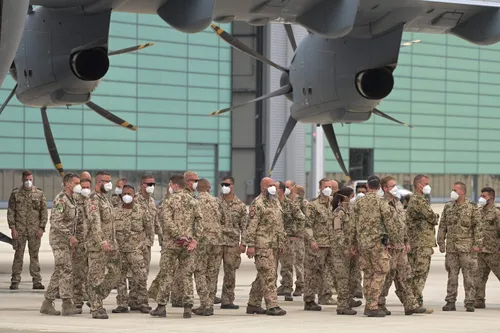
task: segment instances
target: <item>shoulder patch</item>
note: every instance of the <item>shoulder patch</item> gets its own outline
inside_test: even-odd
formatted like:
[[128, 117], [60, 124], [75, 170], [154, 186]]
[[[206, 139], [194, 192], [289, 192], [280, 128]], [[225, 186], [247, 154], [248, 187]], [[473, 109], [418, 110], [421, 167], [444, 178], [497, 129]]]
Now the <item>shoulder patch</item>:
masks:
[[93, 204], [92, 204], [90, 208], [91, 211], [96, 211], [97, 210], [97, 206]]
[[249, 210], [249, 214], [250, 218], [253, 218], [255, 215], [255, 209], [252, 205]]
[[57, 203], [55, 207], [57, 212], [62, 213], [64, 212], [64, 205], [61, 203]]

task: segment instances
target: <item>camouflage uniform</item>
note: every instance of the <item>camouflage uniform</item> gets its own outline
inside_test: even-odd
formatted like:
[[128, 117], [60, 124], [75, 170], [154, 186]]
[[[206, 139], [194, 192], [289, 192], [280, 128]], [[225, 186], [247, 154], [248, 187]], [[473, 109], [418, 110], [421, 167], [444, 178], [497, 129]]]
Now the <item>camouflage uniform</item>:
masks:
[[[305, 250], [304, 233], [304, 229], [303, 231], [298, 233], [296, 241], [294, 241], [294, 247], [295, 257], [294, 266], [296, 275], [296, 279], [295, 283], [296, 287], [296, 291], [300, 291], [300, 296], [302, 295], [302, 291], [304, 287], [304, 264]], [[304, 216], [307, 212], [308, 201], [298, 196], [293, 199], [299, 206]]]
[[261, 194], [250, 204], [249, 215], [249, 223], [244, 238], [247, 247], [255, 248], [255, 264], [257, 271], [257, 275], [252, 285], [249, 296], [248, 307], [261, 308], [262, 298], [264, 298], [267, 310], [278, 307], [277, 298], [277, 290], [276, 285], [278, 258], [278, 250], [285, 247], [286, 235], [283, 225], [283, 212], [278, 199], [270, 199]]
[[411, 276], [411, 270], [405, 250], [405, 245], [409, 243], [406, 224], [405, 211], [401, 202], [396, 197], [389, 201], [386, 197], [390, 207], [394, 212], [394, 218], [385, 222], [386, 228], [391, 230], [391, 237], [389, 238], [390, 270], [386, 277], [383, 289], [379, 299], [379, 307], [386, 310], [386, 298], [393, 281], [399, 294], [406, 312], [419, 308], [420, 306], [412, 291]]
[[199, 241], [199, 247], [196, 252], [196, 262], [194, 270], [194, 275], [197, 292], [200, 298], [200, 310], [213, 310], [213, 304], [217, 289], [217, 281], [222, 258], [222, 249], [221, 245], [222, 237], [222, 229], [227, 222], [227, 218], [226, 213], [220, 201], [207, 192], [200, 192], [198, 198], [198, 202], [200, 209], [203, 213], [202, 225], [203, 229], [203, 234]]
[[[333, 257], [332, 257], [330, 236], [328, 228], [328, 224], [332, 222], [333, 214], [331, 202], [331, 197], [326, 201], [320, 196], [311, 201], [307, 207], [306, 220], [306, 256], [304, 264], [305, 272], [305, 286], [303, 299], [306, 303], [315, 301], [315, 293], [319, 293], [319, 300], [322, 301], [332, 296], [334, 283], [331, 280], [331, 274], [327, 274], [327, 270], [333, 266]], [[319, 245], [319, 251], [314, 251], [311, 246], [314, 241]], [[325, 287], [325, 282], [328, 287]]]
[[500, 249], [500, 211], [498, 207], [491, 206], [481, 208], [481, 219], [483, 234], [483, 245], [481, 249], [481, 253], [478, 254], [478, 279], [476, 285], [476, 295], [475, 300], [484, 303], [485, 299], [485, 294], [486, 284], [491, 270], [500, 281], [500, 253], [498, 252]]
[[[167, 191], [162, 201], [158, 204], [156, 216], [155, 221], [155, 232], [158, 236], [158, 240], [161, 248], [162, 242], [162, 232], [161, 227], [163, 224], [163, 205], [166, 200], [170, 197], [170, 193]], [[155, 278], [152, 282], [148, 291], [148, 296], [152, 299], [156, 299], [156, 295], [158, 294], [159, 286], [160, 281], [164, 275], [163, 271], [160, 266], [160, 269]], [[169, 296], [166, 300], [168, 301]]]
[[[88, 256], [88, 285], [89, 298], [91, 305], [91, 312], [98, 315], [105, 314], [102, 302], [107, 298], [111, 291], [117, 284], [121, 275], [121, 265], [118, 246], [116, 242], [114, 215], [114, 210], [110, 202], [102, 193], [92, 192], [89, 198], [87, 209], [88, 217], [84, 230], [85, 246]], [[110, 247], [112, 251], [104, 251], [102, 246], [105, 241]]]
[[72, 259], [73, 279], [74, 301], [76, 306], [81, 308], [84, 301], [88, 299], [87, 290], [88, 263], [84, 239], [84, 228], [85, 220], [87, 217], [87, 213], [85, 209], [89, 198], [86, 198], [80, 194], [74, 193], [73, 198], [76, 204], [78, 211], [78, 217], [76, 221], [75, 233], [75, 237], [78, 241], [78, 244], [74, 252]]
[[[302, 245], [304, 244], [303, 239], [296, 237], [299, 235], [303, 235], [305, 226], [305, 217], [297, 203], [285, 197], [281, 203], [283, 211], [284, 228], [287, 236], [285, 249], [281, 255], [279, 255], [279, 261], [281, 265], [281, 269], [280, 273], [282, 278], [281, 283], [283, 288], [282, 291], [287, 294], [291, 294], [293, 291], [293, 269], [295, 261], [297, 260], [296, 255], [297, 250], [300, 246], [300, 242], [302, 239]], [[293, 241], [292, 238], [296, 238]]]
[[406, 210], [406, 217], [407, 231], [410, 242], [411, 249], [408, 254], [408, 258], [412, 271], [412, 275], [411, 282], [414, 295], [421, 306], [423, 305], [423, 292], [430, 268], [431, 258], [433, 253], [433, 249], [436, 245], [435, 232], [435, 227], [438, 223], [438, 215], [432, 209], [429, 203], [422, 194], [416, 193], [410, 197], [408, 206]]
[[447, 294], [445, 301], [448, 303], [456, 303], [458, 284], [458, 275], [461, 268], [464, 278], [465, 300], [465, 305], [473, 305], [475, 298], [476, 289], [475, 285], [477, 273], [477, 253], [472, 253], [472, 247], [482, 247], [481, 213], [475, 204], [466, 199], [462, 205], [455, 202], [448, 202], [445, 206], [441, 218], [438, 230], [437, 244], [441, 247], [446, 247], [445, 267], [448, 273]]
[[113, 194], [110, 199], [110, 201], [113, 207], [116, 208], [117, 208], [123, 204], [122, 197], [121, 195]]
[[147, 263], [144, 257], [144, 248], [148, 245], [148, 240], [153, 232], [151, 226], [147, 212], [139, 204], [135, 203], [131, 209], [124, 208], [123, 206], [117, 208], [114, 215], [115, 219], [116, 239], [120, 253], [121, 263], [121, 274], [120, 281], [118, 285], [117, 306], [127, 308], [129, 303], [129, 298], [127, 295], [127, 285], [126, 280], [128, 271], [132, 271], [136, 293], [136, 303], [139, 308], [148, 307], [147, 286]]
[[[193, 289], [192, 282], [194, 253], [187, 250], [187, 246], [180, 246], [175, 244], [175, 241], [183, 237], [190, 239], [199, 239], [203, 231], [201, 223], [203, 217], [198, 203], [193, 196], [185, 191], [177, 191], [163, 203], [163, 223], [162, 227], [163, 235], [162, 254], [160, 264], [160, 270], [164, 270], [164, 275], [160, 281], [159, 290], [157, 294], [156, 300], [159, 306], [164, 306], [167, 302], [169, 293], [173, 287], [173, 283], [179, 283], [177, 289], [181, 292], [182, 298], [182, 303], [185, 308], [191, 308], [193, 304]], [[174, 281], [174, 272], [180, 279], [180, 281]]]
[[351, 217], [351, 227], [349, 230], [349, 244], [358, 250], [360, 258], [360, 265], [364, 274], [364, 295], [366, 299], [366, 304], [365, 311], [375, 311], [379, 310], [378, 303], [384, 284], [386, 276], [390, 268], [390, 256], [386, 248], [381, 242], [381, 236], [386, 233], [391, 239], [391, 229], [386, 228], [391, 226], [386, 222], [393, 218], [393, 213], [387, 202], [381, 198], [374, 192], [369, 192], [363, 197], [357, 199]]
[[222, 241], [222, 252], [224, 276], [223, 281], [221, 297], [221, 304], [224, 305], [233, 304], [235, 299], [236, 270], [240, 267], [241, 262], [240, 243], [240, 236], [242, 236], [248, 225], [248, 215], [246, 206], [240, 199], [235, 196], [232, 200], [228, 201], [221, 197], [219, 198], [222, 208], [226, 213], [229, 220], [223, 228]]
[[30, 264], [29, 268], [32, 279], [34, 285], [41, 284], [41, 280], [39, 260], [38, 256], [41, 243], [41, 239], [37, 235], [39, 228], [44, 230], [47, 223], [47, 210], [46, 199], [42, 190], [34, 186], [28, 189], [23, 186], [18, 189], [14, 189], [10, 196], [8, 205], [7, 218], [8, 224], [10, 229], [15, 228], [18, 233], [18, 239], [12, 241], [15, 252], [12, 268], [12, 273], [11, 284], [18, 285], [21, 280], [21, 276], [23, 265], [23, 260], [26, 243], [28, 243], [28, 247], [30, 259]]

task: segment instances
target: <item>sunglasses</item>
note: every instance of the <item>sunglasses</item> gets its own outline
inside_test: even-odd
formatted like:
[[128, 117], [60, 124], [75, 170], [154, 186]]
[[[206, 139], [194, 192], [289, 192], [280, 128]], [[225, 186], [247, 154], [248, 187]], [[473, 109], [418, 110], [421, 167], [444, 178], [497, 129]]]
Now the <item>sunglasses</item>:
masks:
[[148, 183], [143, 183], [146, 184], [149, 188], [150, 186], [154, 186], [157, 184], [155, 182], [152, 182]]
[[221, 183], [221, 186], [224, 187], [229, 187], [233, 184], [227, 183]]

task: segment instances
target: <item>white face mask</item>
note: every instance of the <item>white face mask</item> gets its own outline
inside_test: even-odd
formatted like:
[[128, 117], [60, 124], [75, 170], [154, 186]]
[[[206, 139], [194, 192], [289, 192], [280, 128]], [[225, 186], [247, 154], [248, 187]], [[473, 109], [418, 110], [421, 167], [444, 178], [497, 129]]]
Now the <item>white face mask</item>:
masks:
[[27, 188], [31, 188], [33, 184], [31, 180], [27, 180], [24, 182], [24, 186]]
[[288, 196], [291, 192], [289, 188], [286, 188], [284, 194], [286, 196]]
[[225, 195], [229, 194], [231, 190], [230, 191], [230, 187], [222, 186], [221, 190], [224, 195]]
[[174, 190], [170, 187], [169, 188], [169, 192], [170, 194], [174, 194]]
[[115, 190], [115, 194], [117, 195], [121, 195], [122, 193], [122, 188], [116, 187]]
[[74, 193], [80, 194], [82, 190], [82, 188], [80, 184], [79, 184], [75, 186], [74, 185], [72, 192], [73, 190], [73, 194]]
[[380, 187], [378, 191], [377, 190], [377, 194], [379, 197], [383, 197], [384, 195], [384, 193], [382, 189]]
[[104, 184], [104, 189], [106, 192], [110, 192], [112, 189], [113, 188], [113, 184], [110, 182], [108, 182]]
[[456, 201], [459, 197], [458, 193], [457, 193], [454, 191], [452, 191], [450, 195], [450, 197], [452, 201]]
[[81, 195], [85, 197], [88, 197], [90, 195], [91, 191], [90, 189], [82, 189], [81, 191]]
[[152, 195], [154, 192], [155, 187], [154, 186], [150, 186], [146, 188], [146, 192], [150, 195]]
[[351, 206], [352, 205], [355, 203], [356, 199], [356, 197], [352, 197], [354, 198], [351, 198], [349, 202], [350, 202]]
[[325, 188], [322, 190], [322, 194], [328, 197], [329, 196], [332, 194], [332, 189], [327, 187], [328, 188]]
[[399, 190], [397, 187], [398, 186], [395, 186], [391, 189], [390, 194], [393, 196], [399, 198], [401, 197]]
[[478, 205], [481, 207], [485, 206], [487, 204], [487, 200], [485, 198], [481, 197], [480, 197], [478, 201]]
[[429, 195], [431, 192], [431, 187], [428, 185], [427, 185], [423, 187], [422, 191], [424, 195]]
[[126, 204], [130, 204], [133, 200], [132, 196], [128, 195], [124, 195], [122, 198], [123, 202]]
[[357, 198], [361, 198], [365, 196], [365, 194], [361, 192], [357, 194], [356, 197]]
[[196, 191], [198, 184], [198, 182], [195, 182], [193, 185], [193, 190]]
[[267, 189], [267, 190], [270, 195], [276, 195], [276, 187], [274, 186], [272, 186]]

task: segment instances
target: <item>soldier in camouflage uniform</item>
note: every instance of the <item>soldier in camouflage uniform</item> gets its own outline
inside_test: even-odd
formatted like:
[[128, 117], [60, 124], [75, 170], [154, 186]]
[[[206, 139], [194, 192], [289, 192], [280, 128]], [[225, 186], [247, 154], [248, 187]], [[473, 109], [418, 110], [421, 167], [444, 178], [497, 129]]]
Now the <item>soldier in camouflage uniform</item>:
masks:
[[117, 208], [114, 215], [116, 235], [121, 261], [121, 275], [117, 290], [117, 308], [111, 311], [114, 313], [123, 313], [128, 312], [129, 298], [127, 295], [127, 285], [126, 281], [128, 272], [132, 272], [136, 294], [136, 305], [141, 313], [149, 313], [150, 308], [148, 304], [147, 289], [147, 280], [148, 264], [144, 255], [144, 250], [149, 244], [148, 240], [153, 232], [149, 218], [148, 213], [143, 206], [136, 203], [134, 197], [134, 188], [128, 184], [123, 187], [122, 196], [123, 204]]
[[121, 267], [119, 251], [115, 235], [114, 214], [114, 210], [110, 202], [104, 194], [112, 190], [111, 176], [106, 172], [101, 171], [96, 174], [95, 191], [90, 194], [87, 210], [88, 216], [84, 230], [85, 244], [88, 257], [88, 288], [91, 312], [93, 319], [108, 319], [108, 315], [103, 307], [103, 300], [107, 298], [112, 290], [117, 284], [121, 275]]
[[[198, 203], [192, 196], [184, 190], [186, 183], [182, 175], [175, 175], [170, 178], [170, 187], [175, 192], [163, 203], [163, 223], [162, 227], [163, 235], [162, 253], [160, 265], [160, 269], [164, 269], [165, 275], [160, 282], [160, 286], [157, 298], [158, 307], [150, 312], [151, 316], [166, 317], [166, 305], [168, 296], [173, 286], [172, 283], [181, 283], [177, 287], [182, 293], [182, 301], [184, 309], [183, 318], [191, 318], [191, 314], [193, 303], [193, 288], [189, 281], [192, 279], [193, 271], [194, 251], [197, 246], [197, 240], [202, 235], [203, 229], [201, 224], [203, 217]], [[181, 280], [179, 281], [174, 281], [174, 271]]]
[[447, 203], [444, 208], [439, 225], [437, 241], [441, 253], [446, 252], [445, 263], [445, 267], [448, 274], [446, 304], [443, 308], [443, 311], [456, 311], [455, 303], [457, 298], [458, 280], [459, 271], [462, 270], [464, 278], [465, 299], [464, 302], [467, 312], [474, 312], [474, 304], [476, 289], [475, 284], [477, 276], [477, 254], [481, 249], [483, 240], [481, 218], [481, 212], [477, 207], [465, 197], [466, 191], [465, 183], [455, 182], [450, 196], [452, 201]]
[[84, 233], [85, 220], [87, 216], [86, 208], [88, 204], [88, 198], [91, 192], [91, 183], [89, 179], [81, 179], [80, 184], [82, 189], [80, 193], [73, 193], [73, 198], [76, 204], [78, 211], [78, 217], [76, 221], [75, 236], [78, 241], [78, 244], [74, 251], [72, 259], [73, 280], [74, 300], [76, 307], [81, 313], [84, 300], [88, 300], [87, 289], [88, 262], [85, 248]]
[[360, 266], [363, 270], [364, 276], [364, 295], [366, 299], [364, 314], [370, 317], [386, 317], [385, 312], [379, 308], [378, 304], [380, 295], [382, 291], [386, 276], [389, 271], [390, 265], [390, 256], [387, 249], [388, 241], [391, 237], [390, 233], [391, 229], [387, 229], [388, 223], [394, 217], [393, 212], [386, 201], [379, 197], [377, 193], [380, 188], [380, 182], [379, 178], [375, 176], [370, 176], [368, 183], [368, 193], [363, 197], [357, 199], [352, 212], [348, 240], [354, 254], [359, 253]]
[[122, 205], [123, 204], [122, 197], [123, 186], [128, 184], [128, 180], [125, 178], [121, 178], [116, 181], [115, 186], [115, 192], [111, 197], [111, 203], [115, 208]]
[[[433, 211], [429, 203], [424, 196], [430, 194], [431, 190], [429, 183], [429, 179], [426, 175], [419, 174], [414, 179], [414, 193], [410, 198], [406, 212], [407, 230], [410, 243], [410, 251], [408, 254], [408, 258], [412, 271], [412, 285], [413, 293], [422, 308], [423, 304], [423, 292], [430, 268], [431, 257], [434, 252], [433, 247], [436, 246], [435, 227], [438, 223], [439, 216]], [[428, 312], [433, 310], [427, 308]]]
[[61, 315], [60, 311], [55, 310], [54, 305], [54, 301], [58, 292], [62, 300], [62, 315], [64, 316], [81, 313], [73, 303], [72, 256], [78, 244], [78, 241], [75, 236], [76, 232], [75, 228], [78, 217], [78, 210], [75, 202], [72, 196], [74, 192], [81, 192], [80, 180], [78, 176], [70, 173], [64, 176], [63, 180], [64, 188], [56, 197], [53, 201], [50, 220], [49, 243], [52, 249], [54, 256], [54, 272], [51, 277], [49, 285], [45, 294], [45, 298], [40, 309], [40, 313], [51, 315]]
[[221, 297], [221, 309], [237, 309], [240, 307], [234, 304], [235, 296], [236, 270], [240, 267], [241, 261], [241, 253], [245, 253], [246, 247], [242, 236], [248, 225], [248, 214], [246, 206], [234, 193], [234, 177], [224, 177], [221, 184], [221, 189], [222, 193], [219, 199], [223, 209], [227, 215], [228, 221], [223, 228], [222, 233], [222, 248], [223, 266], [224, 274]]
[[41, 284], [41, 279], [39, 260], [39, 251], [41, 243], [41, 237], [45, 231], [45, 227], [47, 223], [47, 206], [45, 197], [42, 190], [33, 185], [33, 175], [31, 171], [25, 170], [22, 174], [23, 185], [19, 188], [14, 189], [10, 196], [8, 205], [7, 218], [8, 224], [12, 234], [13, 246], [15, 253], [12, 267], [11, 290], [17, 290], [20, 282], [23, 264], [23, 258], [27, 242], [30, 259], [30, 266], [29, 268], [33, 283], [33, 289], [43, 290], [45, 287]]
[[[315, 301], [315, 294], [324, 290], [323, 282], [327, 279], [328, 275], [326, 271], [329, 267], [327, 263], [330, 262], [330, 266], [333, 266], [333, 259], [331, 251], [331, 244], [327, 224], [332, 221], [333, 212], [331, 204], [332, 199], [331, 195], [332, 189], [330, 180], [324, 179], [319, 181], [320, 195], [311, 201], [307, 207], [305, 235], [306, 251], [306, 256], [304, 264], [305, 272], [304, 306], [304, 310], [309, 311], [321, 311], [321, 307]], [[321, 302], [321, 294], [319, 298]]]
[[282, 291], [285, 297], [285, 301], [293, 301], [292, 293], [293, 291], [293, 268], [295, 260], [296, 247], [295, 242], [298, 241], [297, 235], [303, 235], [305, 226], [305, 216], [296, 203], [285, 196], [285, 194], [287, 189], [284, 182], [277, 182], [276, 184], [278, 197], [283, 211], [284, 228], [287, 236], [285, 246], [283, 253], [279, 255], [279, 261], [281, 265], [281, 274], [282, 278], [281, 282]]
[[222, 249], [221, 245], [222, 239], [222, 230], [228, 222], [226, 213], [220, 201], [210, 194], [211, 187], [209, 181], [205, 179], [200, 179], [198, 183], [198, 201], [200, 209], [203, 213], [202, 226], [204, 232], [200, 240], [198, 249], [196, 252], [196, 260], [194, 272], [194, 276], [196, 284], [197, 292], [200, 298], [200, 307], [192, 310], [196, 315], [205, 316], [214, 315], [213, 304], [217, 288], [217, 281], [222, 258]]
[[[257, 276], [251, 287], [248, 304], [246, 311], [247, 314], [265, 314], [275, 316], [281, 316], [286, 314], [286, 311], [280, 308], [277, 301], [277, 290], [276, 286], [278, 259], [278, 251], [283, 250], [285, 246], [286, 236], [283, 224], [283, 214], [281, 206], [276, 196], [277, 190], [274, 181], [270, 178], [263, 178], [261, 182], [261, 194], [256, 198], [252, 202], [249, 209], [249, 223], [244, 237], [247, 248], [247, 255], [250, 259], [255, 257], [255, 264], [257, 271]], [[265, 301], [267, 311], [261, 307], [263, 297]]]
[[[355, 272], [354, 278], [351, 281], [351, 285], [350, 289], [353, 293], [354, 297], [362, 300], [363, 296], [362, 277], [359, 262], [359, 256], [354, 256], [354, 260], [352, 261], [353, 269]], [[350, 204], [352, 209], [357, 199], [364, 196], [367, 192], [367, 187], [366, 183], [357, 183], [356, 188], [356, 200]]]
[[[294, 242], [294, 249], [295, 255], [294, 265], [296, 276], [295, 289], [292, 296], [302, 296], [304, 288], [304, 267], [305, 247], [304, 236], [305, 228], [305, 224], [302, 229], [298, 231], [297, 238]], [[293, 190], [289, 197], [300, 209], [305, 216], [307, 212], [308, 201], [304, 198], [305, 194], [305, 190], [303, 186], [296, 185]]]
[[405, 212], [402, 204], [397, 197], [400, 196], [397, 186], [395, 178], [391, 176], [386, 176], [381, 181], [381, 185], [384, 192], [384, 198], [388, 203], [392, 211], [393, 209], [394, 218], [385, 222], [386, 228], [391, 230], [391, 235], [388, 248], [390, 256], [390, 270], [386, 277], [384, 286], [381, 294], [379, 298], [379, 307], [388, 315], [392, 314], [386, 307], [386, 298], [393, 281], [394, 281], [405, 310], [405, 315], [411, 315], [415, 313], [426, 313], [426, 308], [421, 308], [412, 291], [411, 278], [411, 269], [407, 257], [410, 248], [406, 225]]
[[474, 308], [485, 308], [485, 294], [486, 284], [491, 270], [500, 281], [500, 253], [498, 252], [500, 249], [500, 211], [498, 207], [495, 207], [495, 191], [490, 187], [486, 187], [481, 190], [481, 196], [478, 203], [481, 208], [481, 219], [483, 234], [483, 244], [481, 251], [478, 255], [478, 275], [476, 285], [476, 292]]

